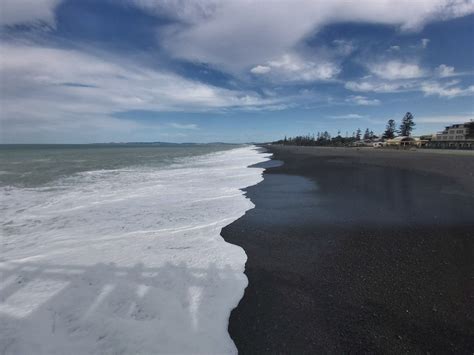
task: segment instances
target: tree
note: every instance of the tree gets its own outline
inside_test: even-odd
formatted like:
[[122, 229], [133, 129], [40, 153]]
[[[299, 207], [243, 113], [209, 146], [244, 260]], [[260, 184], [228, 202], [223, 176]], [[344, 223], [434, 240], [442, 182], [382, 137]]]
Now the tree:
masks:
[[399, 132], [401, 136], [410, 136], [412, 130], [415, 125], [413, 115], [409, 112], [407, 112], [402, 120], [402, 122], [399, 129]]
[[327, 131], [324, 131], [322, 135], [323, 139], [326, 141], [330, 140], [331, 136], [330, 135]]
[[385, 132], [383, 134], [382, 138], [387, 139], [392, 139], [395, 137], [396, 127], [395, 121], [393, 119], [389, 119], [387, 123]]
[[371, 139], [370, 138], [370, 133], [368, 128], [366, 128], [363, 138], [365, 140]]
[[361, 137], [361, 130], [358, 128], [356, 132], [356, 136], [355, 137], [357, 141], [360, 141]]

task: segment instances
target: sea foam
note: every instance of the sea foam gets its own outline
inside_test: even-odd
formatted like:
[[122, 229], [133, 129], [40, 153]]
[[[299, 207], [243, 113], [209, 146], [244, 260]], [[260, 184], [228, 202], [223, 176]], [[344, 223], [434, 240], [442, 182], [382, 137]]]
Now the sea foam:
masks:
[[220, 230], [254, 206], [240, 189], [261, 182], [263, 169], [247, 167], [269, 159], [269, 154], [259, 152], [254, 146], [249, 146], [182, 160], [165, 168], [142, 168], [90, 171], [64, 178], [52, 186], [37, 188], [2, 188], [2, 250], [0, 262], [0, 348], [6, 353], [62, 354], [67, 353], [110, 354], [128, 353], [236, 353], [236, 349], [227, 332], [229, 314], [241, 298], [248, 281], [244, 273], [246, 254], [240, 247], [225, 242], [220, 235]]

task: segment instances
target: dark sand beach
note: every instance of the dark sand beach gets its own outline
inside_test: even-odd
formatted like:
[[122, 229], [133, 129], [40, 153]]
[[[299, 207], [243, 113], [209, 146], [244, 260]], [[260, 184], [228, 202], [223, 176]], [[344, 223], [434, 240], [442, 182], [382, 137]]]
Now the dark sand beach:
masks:
[[223, 230], [225, 240], [243, 247], [248, 256], [246, 267], [249, 284], [239, 305], [231, 314], [229, 332], [241, 354], [281, 353], [406, 352], [425, 353], [474, 353], [473, 277], [474, 223], [474, 155], [365, 149], [268, 146], [275, 158], [284, 162], [282, 166], [267, 169], [262, 183], [245, 189], [256, 207]]

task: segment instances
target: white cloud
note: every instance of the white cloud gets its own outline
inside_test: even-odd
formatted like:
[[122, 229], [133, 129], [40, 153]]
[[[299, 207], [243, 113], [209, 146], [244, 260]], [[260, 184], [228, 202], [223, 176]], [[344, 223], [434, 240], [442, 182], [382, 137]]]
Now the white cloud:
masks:
[[189, 130], [194, 130], [198, 129], [198, 126], [195, 124], [186, 124], [174, 123], [170, 123], [170, 126], [176, 129]]
[[[474, 85], [466, 87], [460, 87], [460, 80], [443, 81], [416, 79], [414, 80], [393, 80], [387, 81], [374, 80], [355, 82], [357, 81], [350, 81], [345, 83], [345, 88], [352, 91], [357, 92], [391, 93], [413, 91], [419, 91], [425, 94], [425, 96], [437, 96], [445, 98], [450, 98], [474, 95]], [[452, 67], [441, 66], [436, 69], [438, 77], [444, 78], [457, 75]]]
[[368, 117], [363, 115], [358, 114], [350, 113], [352, 114], [338, 115], [328, 116], [329, 118], [338, 119], [360, 119]]
[[413, 82], [398, 82], [368, 81], [362, 81], [360, 82], [350, 81], [345, 83], [345, 87], [351, 91], [360, 92], [367, 92], [388, 93], [392, 93], [409, 90], [413, 90], [415, 83]]
[[423, 38], [422, 40], [421, 38], [421, 44], [422, 48], [425, 48], [423, 49], [427, 48], [428, 45], [430, 41], [431, 40], [427, 38]]
[[441, 77], [449, 77], [455, 75], [454, 68], [455, 67], [448, 66], [444, 64], [440, 64], [436, 69], [436, 73]]
[[54, 26], [55, 19], [54, 10], [61, 0], [1, 0], [0, 5], [0, 25], [31, 24], [35, 24], [40, 21], [52, 26]]
[[[291, 52], [307, 36], [330, 24], [345, 22], [357, 22], [383, 24], [397, 26], [405, 30], [417, 30], [428, 22], [449, 19], [474, 13], [474, 2], [470, 0], [377, 0], [362, 0], [349, 2], [345, 0], [297, 0], [293, 1], [251, 0], [197, 0], [193, 1], [179, 0], [123, 0], [141, 8], [153, 15], [161, 16], [166, 15], [176, 19], [161, 36], [164, 47], [175, 56], [189, 60], [207, 63], [235, 72], [245, 70], [279, 57]], [[41, 20], [54, 26], [54, 11], [60, 0], [1, 0], [1, 24], [33, 23]], [[340, 48], [345, 53], [351, 52], [351, 44], [346, 43]]]
[[[117, 110], [140, 108], [145, 109], [175, 110], [224, 107], [258, 103], [259, 98], [255, 94], [238, 92], [220, 88], [186, 79], [171, 73], [148, 70], [132, 64], [114, 62], [75, 51], [33, 46], [20, 46], [2, 45], [2, 52], [7, 54], [0, 60], [3, 82], [7, 87], [6, 93], [13, 90], [24, 95], [16, 95], [17, 99], [28, 97], [30, 92], [40, 95], [54, 93], [61, 97], [75, 97], [80, 99], [70, 101], [75, 107], [82, 105], [86, 108], [96, 105]], [[43, 93], [35, 92], [40, 87]]]
[[444, 20], [474, 13], [474, 3], [470, 0], [402, 0], [398, 1], [388, 0], [363, 0], [349, 2], [345, 0], [311, 0], [279, 1], [264, 0], [260, 1], [244, 1], [238, 0], [216, 1], [209, 0], [195, 1], [190, 5], [182, 6], [188, 2], [178, 1], [167, 1], [135, 0], [136, 3], [154, 13], [166, 12], [175, 14], [185, 25], [171, 25], [169, 31], [162, 36], [165, 46], [174, 56], [193, 61], [208, 63], [232, 72], [239, 72], [282, 56], [290, 52], [307, 36], [327, 25], [342, 22], [357, 22], [383, 24], [397, 26], [404, 30], [417, 30], [429, 21]]
[[284, 54], [284, 55], [267, 63], [267, 67], [271, 69], [273, 81], [307, 81], [330, 80], [339, 74], [341, 69], [337, 64], [324, 60], [307, 60], [295, 54]]
[[388, 50], [389, 51], [400, 51], [401, 47], [400, 49], [400, 46], [396, 45], [392, 46], [390, 46]]
[[386, 61], [368, 65], [368, 69], [374, 74], [383, 79], [391, 80], [404, 79], [409, 79], [418, 78], [424, 75], [423, 71], [417, 64], [411, 63], [407, 63], [395, 60], [389, 60], [391, 61]]
[[358, 105], [365, 106], [373, 106], [381, 104], [380, 100], [376, 99], [371, 99], [367, 97], [358, 95], [352, 95], [347, 98], [346, 97], [346, 102]]
[[[0, 47], [0, 76], [2, 80], [2, 94], [0, 98], [2, 132], [14, 132], [18, 135], [26, 135], [28, 131], [34, 137], [40, 129], [52, 132], [77, 135], [72, 131], [79, 131], [83, 128], [91, 132], [98, 130], [122, 130], [140, 129], [144, 125], [113, 117], [118, 112], [138, 110], [161, 111], [201, 111], [251, 107], [257, 109], [267, 106], [275, 106], [281, 102], [278, 98], [264, 99], [252, 92], [225, 89], [186, 79], [172, 73], [151, 70], [126, 62], [117, 62], [71, 50], [3, 43]], [[1, 140], [10, 138], [3, 134]]]
[[426, 116], [416, 117], [416, 122], [428, 124], [432, 123], [448, 125], [451, 124], [468, 122], [474, 120], [474, 114], [469, 114], [471, 115], [452, 115], [430, 116]]
[[456, 81], [446, 83], [430, 82], [425, 82], [421, 84], [421, 91], [427, 96], [434, 95], [447, 98], [451, 98], [463, 96], [470, 96], [474, 95], [474, 85], [469, 86], [465, 88], [460, 87], [456, 86], [460, 82]]
[[254, 67], [249, 71], [254, 74], [265, 74], [271, 71], [271, 68], [268, 66], [266, 66], [258, 65]]

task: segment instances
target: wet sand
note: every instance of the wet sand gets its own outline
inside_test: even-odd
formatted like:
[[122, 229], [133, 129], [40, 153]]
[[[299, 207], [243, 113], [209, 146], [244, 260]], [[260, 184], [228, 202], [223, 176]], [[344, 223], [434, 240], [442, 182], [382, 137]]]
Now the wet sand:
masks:
[[248, 255], [246, 269], [249, 285], [238, 307], [231, 314], [229, 332], [241, 354], [282, 353], [400, 352], [437, 353], [472, 353], [474, 349], [473, 279], [474, 221], [474, 155], [328, 148], [270, 146], [275, 159], [283, 161], [284, 165], [267, 169], [264, 181], [245, 190], [257, 207], [224, 229], [222, 235], [227, 241], [242, 246]]

